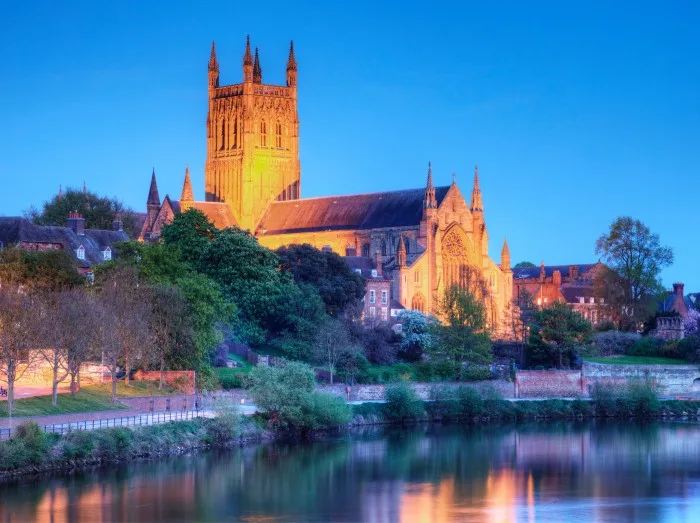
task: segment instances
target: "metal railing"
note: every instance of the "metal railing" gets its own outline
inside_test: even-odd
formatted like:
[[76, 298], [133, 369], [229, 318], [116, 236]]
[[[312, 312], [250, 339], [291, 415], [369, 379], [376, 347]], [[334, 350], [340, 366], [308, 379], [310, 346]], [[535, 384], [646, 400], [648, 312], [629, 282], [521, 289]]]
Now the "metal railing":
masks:
[[[174, 421], [183, 421], [208, 416], [207, 411], [199, 410], [188, 410], [184, 411], [176, 411], [138, 414], [132, 416], [113, 418], [98, 419], [52, 424], [40, 424], [39, 426], [46, 432], [64, 434], [73, 431], [78, 431], [93, 430], [105, 428], [128, 427], [159, 424]], [[11, 437], [16, 428], [0, 428], [0, 440], [5, 440]]]

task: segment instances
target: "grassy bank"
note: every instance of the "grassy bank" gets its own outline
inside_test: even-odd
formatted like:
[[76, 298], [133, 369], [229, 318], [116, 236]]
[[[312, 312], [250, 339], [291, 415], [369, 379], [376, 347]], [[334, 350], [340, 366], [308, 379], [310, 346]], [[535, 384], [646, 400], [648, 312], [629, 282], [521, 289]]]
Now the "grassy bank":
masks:
[[211, 419], [201, 418], [192, 420], [132, 428], [123, 427], [90, 431], [76, 431], [61, 435], [43, 432], [33, 421], [19, 426], [10, 440], [0, 442], [0, 478], [29, 473], [36, 473], [116, 462], [143, 457], [183, 453], [203, 448], [234, 445], [261, 439], [264, 431], [253, 421], [232, 411]]

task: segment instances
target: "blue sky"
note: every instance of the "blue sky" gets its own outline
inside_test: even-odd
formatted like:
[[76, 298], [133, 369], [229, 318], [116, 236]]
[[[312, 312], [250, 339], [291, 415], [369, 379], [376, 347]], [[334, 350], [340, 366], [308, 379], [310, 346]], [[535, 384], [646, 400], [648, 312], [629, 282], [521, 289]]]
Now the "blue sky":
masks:
[[492, 255], [497, 258], [503, 238], [507, 235], [513, 259], [560, 264], [595, 261], [594, 241], [619, 214], [640, 218], [674, 250], [676, 261], [663, 275], [665, 285], [683, 279], [687, 290], [700, 291], [698, 207], [700, 192], [700, 36], [700, 4], [696, 2], [402, 2], [123, 2], [6, 2], [0, 24], [0, 144], [0, 215], [14, 215], [51, 197], [60, 186], [81, 186], [84, 179], [92, 191], [118, 197], [137, 210], [144, 210], [151, 168], [155, 166], [161, 194], [179, 195], [186, 163], [190, 165], [196, 198], [203, 198], [207, 65], [211, 41], [216, 39], [222, 84], [239, 83], [245, 34], [260, 48], [264, 83], [283, 83], [289, 40], [294, 39], [298, 66], [303, 196], [356, 193], [423, 186], [428, 160], [432, 161], [436, 184], [449, 184], [453, 171], [466, 197], [470, 194], [474, 163], [479, 165]]

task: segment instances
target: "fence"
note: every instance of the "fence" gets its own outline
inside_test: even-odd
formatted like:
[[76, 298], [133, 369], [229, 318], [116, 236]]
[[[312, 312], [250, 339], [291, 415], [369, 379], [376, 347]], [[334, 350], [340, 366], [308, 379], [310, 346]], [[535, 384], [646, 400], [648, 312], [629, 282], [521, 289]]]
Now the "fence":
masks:
[[[64, 434], [68, 432], [75, 431], [94, 430], [104, 428], [128, 427], [159, 424], [174, 421], [183, 421], [208, 416], [207, 411], [197, 410], [190, 410], [186, 411], [161, 412], [157, 413], [136, 415], [125, 417], [102, 419], [97, 419], [65, 423], [38, 425], [46, 432]], [[10, 438], [15, 428], [0, 428], [0, 440], [5, 440]]]

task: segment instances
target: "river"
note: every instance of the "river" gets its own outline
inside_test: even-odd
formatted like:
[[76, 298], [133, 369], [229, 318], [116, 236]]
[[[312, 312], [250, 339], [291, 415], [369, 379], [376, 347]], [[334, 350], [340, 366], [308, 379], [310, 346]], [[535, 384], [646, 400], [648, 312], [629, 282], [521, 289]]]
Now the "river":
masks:
[[546, 522], [700, 522], [700, 424], [637, 424], [630, 422], [605, 423], [543, 424], [512, 426], [419, 426], [401, 429], [365, 430], [316, 442], [259, 444], [245, 448], [144, 461], [36, 479], [28, 478], [0, 485], [0, 520], [10, 522], [174, 522], [178, 521], [315, 522]]

